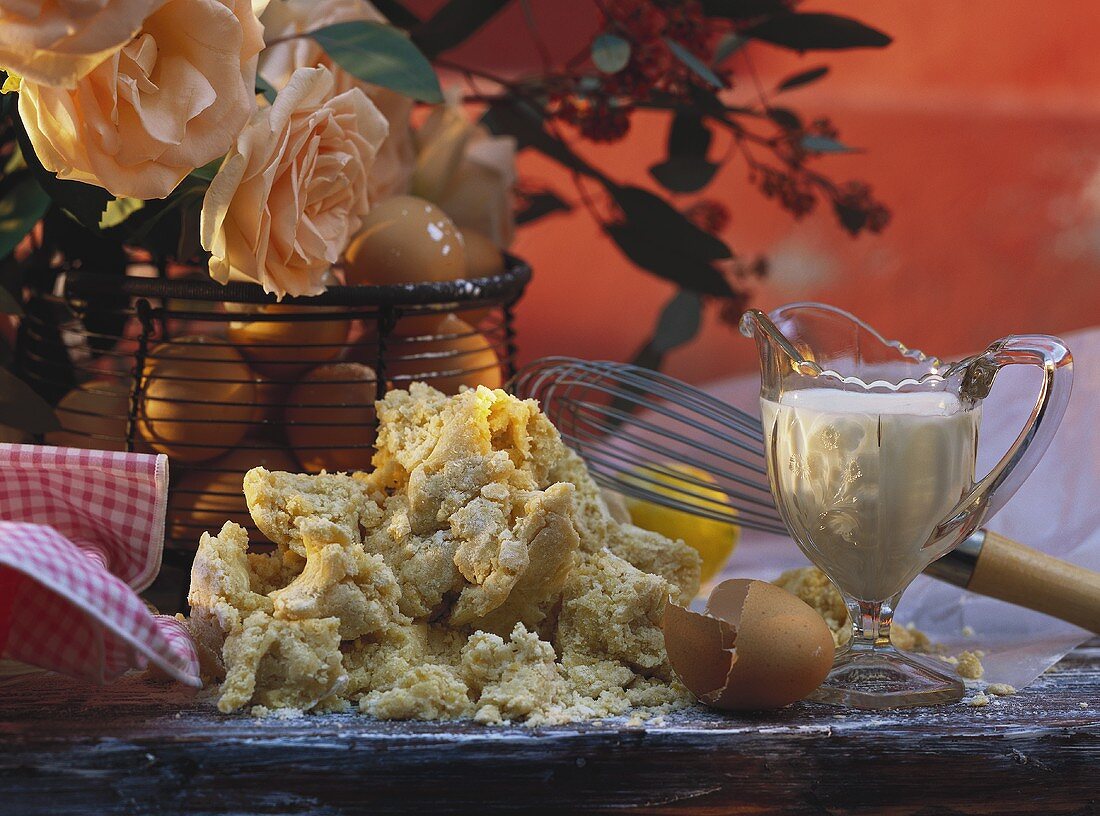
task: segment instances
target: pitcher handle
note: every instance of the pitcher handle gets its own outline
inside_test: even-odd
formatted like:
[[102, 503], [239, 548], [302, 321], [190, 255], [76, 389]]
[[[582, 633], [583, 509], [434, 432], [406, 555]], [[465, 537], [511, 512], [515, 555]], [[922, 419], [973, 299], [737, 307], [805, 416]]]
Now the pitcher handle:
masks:
[[1065, 413], [1072, 386], [1072, 356], [1068, 348], [1056, 336], [1036, 335], [1013, 335], [993, 343], [985, 352], [974, 359], [967, 368], [962, 387], [963, 395], [981, 399], [987, 395], [997, 372], [1006, 365], [1034, 365], [1043, 369], [1043, 379], [1035, 405], [1023, 429], [998, 463], [976, 485], [960, 505], [960, 513], [953, 518], [968, 527], [967, 534], [999, 511], [1018, 489], [1032, 471], [1048, 447]]

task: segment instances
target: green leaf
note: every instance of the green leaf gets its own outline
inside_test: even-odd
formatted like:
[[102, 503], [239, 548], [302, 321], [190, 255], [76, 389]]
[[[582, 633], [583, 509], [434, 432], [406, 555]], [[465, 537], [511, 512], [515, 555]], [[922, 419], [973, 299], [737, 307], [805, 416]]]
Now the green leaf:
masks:
[[658, 277], [702, 293], [728, 297], [733, 294], [723, 275], [710, 262], [682, 253], [675, 247], [659, 239], [636, 225], [624, 224], [610, 224], [604, 226], [604, 231], [632, 263]]
[[207, 182], [211, 181], [219, 170], [225, 157], [220, 157], [194, 170], [189, 174], [189, 178]]
[[353, 21], [334, 24], [311, 32], [312, 37], [339, 66], [360, 80], [381, 86], [418, 100], [434, 104], [442, 102], [443, 98], [437, 76], [426, 57], [401, 30], [389, 25], [365, 21]]
[[410, 29], [421, 23], [421, 19], [407, 8], [398, 0], [374, 0], [373, 4], [385, 17], [390, 23], [404, 29]]
[[98, 230], [99, 220], [107, 204], [113, 197], [109, 192], [97, 186], [80, 182], [62, 180], [44, 168], [36, 155], [24, 130], [20, 125], [17, 129], [17, 137], [21, 152], [28, 167], [41, 187], [58, 206], [78, 222], [90, 229]]
[[849, 17], [825, 13], [802, 12], [776, 15], [742, 32], [743, 36], [798, 51], [817, 50], [843, 50], [855, 48], [882, 48], [893, 42], [889, 35]]
[[519, 204], [515, 216], [515, 222], [517, 226], [531, 223], [557, 212], [569, 212], [573, 209], [568, 203], [551, 191], [543, 190], [532, 194], [518, 196]]
[[504, 99], [492, 102], [480, 121], [495, 135], [513, 135], [517, 141], [517, 149], [531, 148], [575, 172], [592, 178], [603, 179], [602, 174], [573, 151], [567, 144], [550, 133], [544, 128], [542, 116], [538, 110], [521, 100]]
[[789, 12], [790, 0], [701, 0], [702, 10], [706, 16], [727, 19], [740, 23], [778, 14], [784, 14]]
[[767, 107], [766, 112], [767, 116], [774, 122], [787, 130], [800, 131], [803, 127], [801, 118], [795, 112], [788, 108], [782, 107]]
[[169, 257], [176, 254], [180, 243], [185, 209], [199, 209], [208, 183], [189, 176], [168, 199], [147, 202], [144, 208], [130, 217], [124, 224], [105, 233], [112, 239], [148, 249], [155, 256]]
[[845, 145], [838, 141], [828, 137], [817, 135], [804, 135], [800, 142], [802, 148], [808, 152], [817, 153], [848, 153], [859, 152], [858, 149]]
[[122, 223], [131, 215], [144, 207], [145, 203], [143, 200], [129, 197], [117, 197], [109, 202], [100, 219], [99, 225], [100, 229], [109, 229]]
[[615, 187], [608, 190], [622, 211], [627, 223], [636, 226], [652, 236], [654, 240], [671, 246], [678, 252], [708, 261], [722, 260], [733, 257], [729, 247], [722, 241], [698, 227], [661, 197], [637, 187]]
[[20, 171], [29, 169], [27, 164], [18, 145], [15, 145], [9, 157], [5, 163], [2, 172], [4, 176], [12, 175]]
[[[701, 324], [702, 312], [702, 299], [698, 293], [682, 288], [665, 306], [660, 315], [653, 335], [631, 360], [632, 364], [654, 370], [660, 369], [668, 352], [689, 342], [697, 336]], [[634, 400], [623, 399], [613, 404], [624, 410], [630, 410], [631, 405], [636, 404]]]
[[679, 111], [673, 119], [669, 132], [668, 151], [670, 155], [682, 155], [704, 157], [709, 149], [714, 135], [706, 126], [701, 116], [692, 111]]
[[693, 111], [679, 111], [673, 119], [669, 134], [668, 147], [668, 156], [665, 161], [652, 165], [649, 169], [650, 174], [668, 190], [680, 193], [696, 192], [706, 186], [717, 172], [718, 165], [707, 160], [706, 155], [712, 140], [712, 134], [699, 114]]
[[664, 161], [650, 166], [649, 174], [668, 191], [676, 193], [691, 193], [699, 191], [708, 185], [716, 173], [719, 165], [700, 158], [688, 156], [671, 156]]
[[7, 257], [42, 217], [52, 203], [50, 198], [31, 174], [27, 173], [0, 198], [0, 258]]
[[700, 191], [709, 184], [718, 170], [719, 165], [700, 158], [685, 156], [672, 156], [664, 161], [650, 166], [649, 174], [668, 191], [676, 193], [691, 193]]
[[[18, 93], [0, 93], [0, 114], [5, 116], [15, 114], [17, 105], [18, 97]], [[8, 87], [10, 76], [0, 69], [0, 87]]]
[[626, 67], [630, 60], [631, 52], [631, 47], [628, 41], [614, 34], [604, 33], [596, 37], [592, 44], [591, 51], [592, 61], [599, 70], [607, 74], [614, 74]]
[[714, 65], [719, 65], [737, 52], [748, 43], [747, 39], [733, 33], [728, 33], [721, 38], [716, 46], [712, 61]]
[[19, 303], [7, 289], [0, 287], [0, 313], [20, 316], [24, 313]]
[[850, 207], [838, 201], [833, 201], [834, 211], [841, 225], [853, 236], [857, 236], [867, 223], [868, 215], [866, 211], [855, 207]]
[[663, 40], [677, 58], [698, 76], [706, 82], [716, 88], [724, 87], [723, 81], [715, 74], [713, 70], [688, 49], [677, 41], [664, 36]]
[[434, 57], [461, 44], [512, 1], [510, 0], [450, 0], [428, 20], [413, 31], [413, 40], [426, 55]]
[[697, 335], [701, 325], [702, 299], [698, 292], [684, 289], [678, 292], [666, 305], [659, 318], [651, 344], [655, 350], [663, 354], [692, 340]]
[[793, 75], [786, 78], [779, 83], [776, 88], [777, 93], [786, 91], [812, 83], [825, 76], [829, 71], [829, 66], [819, 66]]
[[681, 287], [707, 294], [730, 296], [732, 292], [726, 279], [712, 262], [732, 256], [724, 242], [699, 228], [657, 195], [635, 187], [611, 187], [610, 192], [623, 213], [622, 222], [604, 225], [604, 231], [634, 264]]
[[40, 434], [60, 429], [60, 425], [52, 407], [27, 384], [13, 375], [10, 371], [0, 369], [0, 425], [6, 425], [33, 434]]
[[265, 79], [258, 73], [255, 79], [255, 92], [262, 95], [269, 104], [273, 104], [277, 95], [275, 88]]

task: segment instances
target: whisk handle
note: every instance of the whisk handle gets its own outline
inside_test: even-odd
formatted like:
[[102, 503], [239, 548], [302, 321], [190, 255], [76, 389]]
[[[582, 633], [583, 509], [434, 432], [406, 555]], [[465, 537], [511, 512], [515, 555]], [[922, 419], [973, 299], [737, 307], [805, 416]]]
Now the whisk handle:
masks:
[[961, 544], [957, 549], [930, 565], [926, 571], [932, 576], [966, 588], [971, 591], [1002, 600], [1056, 617], [1100, 634], [1100, 573], [1063, 561], [992, 532], [980, 530]]

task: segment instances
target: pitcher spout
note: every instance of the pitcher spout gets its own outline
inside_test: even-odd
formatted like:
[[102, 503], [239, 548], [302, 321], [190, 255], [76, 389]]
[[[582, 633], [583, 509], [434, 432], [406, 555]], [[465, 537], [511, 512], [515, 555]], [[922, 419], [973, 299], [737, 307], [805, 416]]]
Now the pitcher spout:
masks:
[[755, 339], [758, 352], [763, 393], [779, 390], [783, 377], [792, 374], [815, 376], [820, 373], [820, 368], [815, 363], [812, 349], [805, 347], [800, 349], [784, 334], [768, 315], [757, 309], [751, 309], [743, 314], [739, 323], [739, 328], [742, 335]]
[[888, 340], [862, 321], [842, 309], [819, 303], [794, 303], [765, 314], [758, 310], [750, 310], [741, 317], [740, 330], [744, 336], [756, 338], [763, 387], [762, 396], [771, 399], [780, 391], [794, 387], [811, 387], [871, 388], [891, 390], [916, 385], [932, 386], [933, 382], [961, 375], [962, 367], [955, 367], [896, 341]]

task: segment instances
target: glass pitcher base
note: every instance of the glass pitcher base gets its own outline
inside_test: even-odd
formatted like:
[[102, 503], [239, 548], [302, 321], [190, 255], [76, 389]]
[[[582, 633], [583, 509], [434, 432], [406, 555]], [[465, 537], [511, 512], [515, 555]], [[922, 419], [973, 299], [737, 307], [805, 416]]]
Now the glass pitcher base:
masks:
[[808, 699], [818, 702], [861, 709], [876, 710], [941, 704], [958, 701], [964, 696], [964, 686], [960, 679], [927, 661], [898, 651], [890, 647], [871, 651], [859, 651], [849, 650], [838, 653], [832, 669], [824, 682]]

